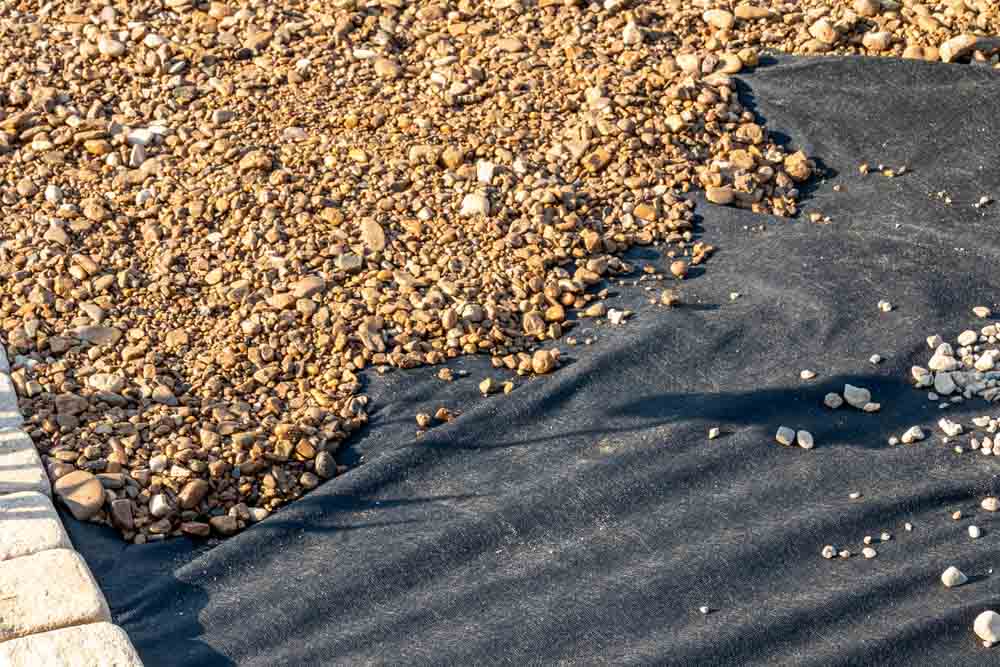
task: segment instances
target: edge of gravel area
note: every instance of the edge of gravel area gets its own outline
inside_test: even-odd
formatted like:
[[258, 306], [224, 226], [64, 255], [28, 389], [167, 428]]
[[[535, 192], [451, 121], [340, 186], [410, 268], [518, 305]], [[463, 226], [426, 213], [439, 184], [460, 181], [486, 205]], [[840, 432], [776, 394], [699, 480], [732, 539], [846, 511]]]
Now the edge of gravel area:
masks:
[[0, 664], [15, 667], [33, 665], [59, 666], [113, 664], [119, 667], [142, 667], [142, 662], [124, 631], [111, 623], [107, 602], [84, 560], [74, 549], [51, 500], [52, 490], [46, 472], [30, 438], [20, 427], [23, 421], [10, 375], [11, 367], [4, 345], [0, 341], [0, 604]]

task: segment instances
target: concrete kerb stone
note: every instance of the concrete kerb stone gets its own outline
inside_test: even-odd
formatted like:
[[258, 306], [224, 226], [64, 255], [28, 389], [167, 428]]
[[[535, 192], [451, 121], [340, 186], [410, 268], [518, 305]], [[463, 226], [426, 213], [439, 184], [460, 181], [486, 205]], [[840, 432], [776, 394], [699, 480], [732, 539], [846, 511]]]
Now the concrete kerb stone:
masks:
[[13, 383], [8, 373], [0, 371], [0, 429], [7, 429], [18, 428], [23, 424], [23, 419], [18, 408], [18, 402]]
[[66, 533], [51, 501], [47, 496], [32, 491], [0, 495], [0, 562], [51, 549], [72, 549], [72, 545]]
[[107, 603], [84, 560], [75, 552], [51, 501], [51, 485], [39, 455], [30, 437], [20, 428], [23, 424], [4, 346], [0, 341], [0, 666], [7, 667], [90, 667], [94, 665], [113, 665], [117, 667], [142, 667], [142, 662], [124, 631], [112, 624]]
[[74, 551], [67, 549], [54, 549], [0, 562], [0, 642], [55, 629], [110, 620], [110, 613], [104, 597], [82, 557]]
[[120, 628], [108, 623], [100, 622], [82, 626], [61, 629], [16, 639], [0, 644], [0, 665], [7, 667], [35, 667], [55, 665], [62, 667], [92, 667], [96, 666], [117, 667], [142, 667], [142, 663], [124, 631]]
[[0, 429], [0, 494], [34, 491], [51, 497], [51, 486], [37, 451], [29, 436], [21, 429]]

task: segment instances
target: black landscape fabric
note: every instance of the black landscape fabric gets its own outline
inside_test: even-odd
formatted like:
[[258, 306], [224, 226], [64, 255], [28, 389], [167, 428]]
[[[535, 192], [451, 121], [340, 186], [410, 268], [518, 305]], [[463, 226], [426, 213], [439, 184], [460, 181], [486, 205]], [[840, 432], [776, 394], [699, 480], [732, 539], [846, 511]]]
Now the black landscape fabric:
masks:
[[[471, 374], [447, 385], [429, 368], [367, 377], [373, 409], [371, 424], [348, 448], [363, 464], [222, 544], [181, 540], [127, 547], [108, 529], [69, 521], [73, 538], [147, 665], [618, 665], [1000, 665], [1000, 649], [986, 650], [972, 633], [973, 618], [986, 608], [1000, 609], [1000, 518], [977, 509], [980, 497], [1000, 491], [1000, 457], [956, 453], [936, 435], [919, 445], [890, 447], [886, 439], [918, 423], [928, 431], [943, 414], [962, 419], [1000, 411], [977, 399], [943, 412], [908, 382], [911, 365], [928, 362], [927, 335], [938, 333], [953, 341], [961, 330], [983, 326], [970, 309], [1000, 302], [1000, 205], [973, 207], [983, 194], [1000, 199], [1000, 74], [987, 68], [880, 59], [780, 59], [744, 77], [741, 93], [772, 130], [824, 163], [828, 176], [809, 188], [801, 217], [791, 222], [699, 202], [701, 236], [719, 252], [680, 286], [684, 305], [673, 309], [649, 305], [648, 282], [619, 288], [609, 305], [637, 312], [623, 327], [587, 320], [570, 334], [593, 345], [559, 343], [566, 365], [550, 377], [520, 380], [511, 396], [479, 397], [480, 379], [506, 379], [482, 357], [451, 364]], [[882, 407], [878, 414], [823, 407], [823, 396], [847, 382], [868, 387]], [[864, 535], [892, 534], [874, 559], [824, 560], [819, 551], [828, 543], [860, 553]], [[414, 415], [444, 405], [463, 414], [415, 439]], [[813, 451], [779, 446], [773, 437], [779, 424], [812, 431], [817, 445]], [[951, 564], [969, 574], [970, 584], [947, 590], [938, 577]], [[858, 173], [865, 162], [909, 170], [897, 178]], [[629, 257], [665, 269], [666, 261], [644, 248]], [[985, 533], [975, 542], [965, 532], [973, 520]], [[830, 216], [829, 225], [809, 222], [810, 211]], [[798, 377], [808, 367], [819, 374], [809, 382]], [[709, 442], [706, 432], [716, 425], [723, 435]], [[878, 311], [880, 299], [895, 305], [889, 314]]]

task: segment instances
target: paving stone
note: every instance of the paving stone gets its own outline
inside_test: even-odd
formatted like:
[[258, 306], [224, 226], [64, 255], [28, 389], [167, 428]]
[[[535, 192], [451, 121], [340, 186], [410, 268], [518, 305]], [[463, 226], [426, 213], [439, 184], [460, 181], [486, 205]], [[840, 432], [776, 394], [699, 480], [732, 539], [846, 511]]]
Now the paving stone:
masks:
[[0, 496], [0, 562], [50, 549], [63, 548], [73, 548], [49, 497], [36, 492], [22, 492]]
[[76, 552], [66, 549], [53, 549], [6, 561], [0, 563], [0, 642], [61, 628], [110, 620], [110, 613], [104, 597], [82, 558]]
[[123, 629], [109, 623], [101, 622], [86, 625], [55, 630], [13, 640], [0, 644], [0, 665], [7, 667], [37, 667], [41, 666], [56, 667], [142, 667], [142, 662]]
[[23, 419], [19, 410], [17, 398], [10, 376], [5, 372], [0, 372], [0, 429], [7, 428], [17, 428], [23, 423]]
[[0, 495], [17, 492], [34, 491], [51, 497], [51, 490], [49, 481], [33, 442], [27, 434], [17, 429], [0, 429]]

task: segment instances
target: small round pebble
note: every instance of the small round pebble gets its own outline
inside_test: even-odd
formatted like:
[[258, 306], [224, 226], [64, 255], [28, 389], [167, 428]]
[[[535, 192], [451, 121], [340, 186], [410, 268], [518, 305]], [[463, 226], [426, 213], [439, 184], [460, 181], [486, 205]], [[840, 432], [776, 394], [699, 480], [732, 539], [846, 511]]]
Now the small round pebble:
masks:
[[788, 446], [792, 445], [796, 436], [795, 430], [785, 426], [780, 426], [777, 431], [775, 437], [776, 441], [783, 445]]
[[877, 557], [877, 552], [874, 548], [870, 547], [866, 547], [862, 549], [863, 558], [869, 559]]
[[799, 446], [804, 449], [812, 449], [814, 446], [814, 440], [812, 435], [810, 432], [803, 430], [799, 430], [796, 434], [796, 441]]
[[991, 309], [987, 307], [983, 306], [977, 306], [972, 309], [974, 314], [979, 318], [984, 319], [990, 317], [991, 313]]
[[854, 500], [858, 499], [862, 497], [862, 494], [859, 492], [852, 492], [848, 495], [850, 499]]
[[960, 586], [968, 581], [968, 577], [957, 568], [953, 566], [949, 566], [942, 574], [940, 578], [945, 587], [950, 588]]
[[871, 364], [876, 365], [882, 362], [883, 361], [883, 357], [881, 355], [877, 354], [873, 354], [869, 359], [869, 360]]
[[890, 312], [893, 308], [892, 304], [888, 301], [883, 300], [878, 302], [878, 309], [882, 312]]
[[718, 438], [721, 433], [720, 427], [714, 427], [709, 430], [708, 434], [708, 438], [711, 440]]
[[825, 406], [831, 409], [836, 409], [842, 406], [844, 402], [843, 398], [839, 394], [831, 392], [831, 393], [826, 394], [823, 401]]
[[981, 529], [977, 526], [971, 524], [968, 528], [968, 533], [971, 539], [978, 539], [982, 534]]
[[810, 380], [815, 378], [817, 374], [813, 370], [805, 369], [800, 372], [800, 378], [803, 380]]
[[904, 524], [904, 529], [908, 532], [912, 532], [913, 528], [913, 525], [908, 522]]
[[699, 611], [702, 615], [706, 615], [710, 613], [711, 611], [710, 607], [706, 606], [701, 606], [700, 608], [699, 606]]
[[995, 497], [986, 497], [981, 501], [981, 505], [982, 509], [991, 512], [995, 512], [1000, 510], [1000, 500]]
[[821, 553], [822, 557], [826, 559], [830, 559], [834, 558], [837, 554], [836, 548], [831, 545], [827, 545], [822, 548]]

